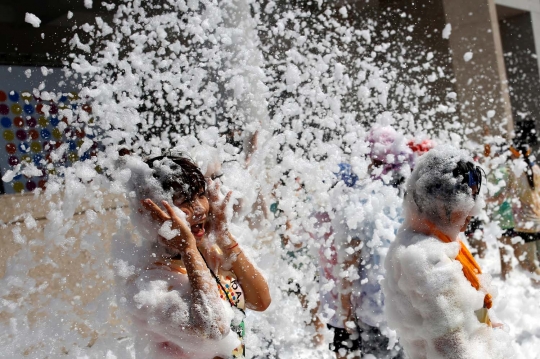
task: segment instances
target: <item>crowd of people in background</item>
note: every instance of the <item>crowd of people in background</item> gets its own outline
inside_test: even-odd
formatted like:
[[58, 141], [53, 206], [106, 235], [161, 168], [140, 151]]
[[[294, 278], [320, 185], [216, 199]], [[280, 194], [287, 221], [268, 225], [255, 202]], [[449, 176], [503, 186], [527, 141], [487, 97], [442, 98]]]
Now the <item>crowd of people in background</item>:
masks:
[[[490, 354], [498, 341], [496, 329], [502, 325], [493, 321], [488, 311], [492, 304], [491, 290], [483, 278], [480, 266], [467, 247], [481, 259], [487, 248], [482, 234], [486, 223], [496, 223], [501, 262], [501, 275], [504, 280], [511, 274], [513, 258], [530, 274], [534, 286], [540, 283], [537, 242], [540, 238], [540, 171], [529, 146], [486, 145], [483, 157], [475, 160], [484, 164], [484, 170], [464, 151], [443, 145], [438, 146], [428, 138], [410, 139], [390, 126], [375, 125], [364, 139], [369, 146], [367, 174], [356, 172], [353, 163], [339, 163], [329, 194], [332, 209], [311, 214], [316, 222], [308, 236], [318, 244], [319, 255], [311, 260], [320, 268], [314, 282], [318, 283], [319, 300], [316, 308], [311, 308], [314, 345], [328, 345], [337, 358], [453, 358], [467, 350], [470, 342], [482, 343]], [[225, 211], [230, 195], [220, 196], [215, 174], [204, 173], [189, 158], [167, 154], [141, 161], [125, 150], [123, 164], [131, 166], [133, 185], [138, 203], [134, 223], [141, 233], [151, 236], [151, 226], [160, 226], [154, 250], [140, 257], [141, 267], [137, 274], [131, 273], [124, 288], [135, 299], [127, 305], [144, 343], [141, 350], [158, 355], [177, 358], [220, 357], [243, 357], [245, 351], [243, 318], [245, 309], [266, 310], [271, 300], [265, 279], [245, 255], [228, 228]], [[265, 207], [264, 216], [280, 216], [279, 204], [261, 198], [257, 203]], [[291, 278], [287, 290], [307, 306], [306, 295]], [[282, 246], [288, 246], [289, 238], [299, 231], [287, 222]], [[295, 252], [304, 250], [302, 243], [296, 243], [286, 255], [295, 258]], [[482, 187], [489, 210], [483, 212]], [[207, 171], [220, 172], [218, 164], [209, 166]], [[172, 220], [173, 226], [166, 231], [162, 224]], [[158, 281], [165, 281], [166, 287], [155, 286]], [[448, 312], [460, 319], [448, 320]], [[209, 341], [217, 344], [202, 350]], [[484, 325], [493, 331], [481, 332]], [[171, 203], [182, 211], [176, 213]], [[222, 308], [220, 301], [229, 303]]]
[[[333, 203], [333, 213], [315, 213], [319, 231], [312, 235], [322, 244], [319, 251], [320, 285], [319, 323], [324, 323], [333, 332], [333, 339], [329, 346], [338, 358], [348, 358], [365, 357], [370, 354], [377, 358], [404, 358], [402, 346], [393, 344], [386, 317], [384, 295], [380, 283], [386, 276], [384, 260], [388, 251], [405, 219], [403, 212], [391, 213], [385, 206], [373, 207], [367, 202], [377, 200], [377, 196], [394, 196], [402, 201], [407, 192], [406, 183], [421, 156], [435, 147], [435, 143], [429, 139], [408, 139], [389, 126], [376, 126], [369, 132], [366, 140], [370, 145], [370, 151], [367, 155], [371, 163], [368, 176], [361, 181], [349, 163], [340, 163], [332, 196], [336, 199]], [[532, 284], [538, 285], [540, 277], [537, 242], [540, 237], [538, 223], [540, 216], [539, 168], [536, 164], [529, 145], [521, 145], [517, 147], [500, 145], [495, 152], [488, 151], [494, 146], [486, 145], [485, 155], [491, 162], [477, 158], [489, 168], [470, 167], [479, 181], [483, 178], [487, 182], [485, 197], [489, 209], [483, 213], [477, 212], [463, 229], [469, 246], [477, 258], [484, 258], [487, 248], [483, 235], [484, 224], [491, 219], [499, 229], [497, 236], [501, 259], [501, 278], [507, 279], [512, 269], [512, 259], [516, 258], [522, 268], [530, 273]], [[374, 209], [370, 216], [351, 227], [347, 225], [347, 215], [353, 207], [367, 205]], [[426, 350], [424, 346], [414, 357], [426, 357]], [[325, 289], [327, 283], [337, 283], [330, 289]], [[468, 177], [470, 171], [464, 170], [463, 176]], [[490, 321], [488, 317], [484, 313], [484, 320]], [[357, 273], [351, 275], [350, 268]], [[341, 273], [350, 270], [346, 276]], [[408, 353], [415, 352], [410, 347]], [[472, 166], [472, 160], [466, 164]]]

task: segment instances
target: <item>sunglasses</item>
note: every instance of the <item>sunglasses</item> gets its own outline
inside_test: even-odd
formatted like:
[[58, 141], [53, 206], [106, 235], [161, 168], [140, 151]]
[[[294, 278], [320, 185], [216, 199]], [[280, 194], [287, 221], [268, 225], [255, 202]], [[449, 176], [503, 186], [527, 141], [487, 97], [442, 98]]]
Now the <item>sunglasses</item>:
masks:
[[477, 189], [476, 194], [473, 191], [473, 197], [475, 200], [477, 196], [480, 192], [482, 180], [482, 174], [483, 170], [478, 166], [477, 166], [473, 169], [469, 170], [467, 184], [472, 190], [475, 185]]

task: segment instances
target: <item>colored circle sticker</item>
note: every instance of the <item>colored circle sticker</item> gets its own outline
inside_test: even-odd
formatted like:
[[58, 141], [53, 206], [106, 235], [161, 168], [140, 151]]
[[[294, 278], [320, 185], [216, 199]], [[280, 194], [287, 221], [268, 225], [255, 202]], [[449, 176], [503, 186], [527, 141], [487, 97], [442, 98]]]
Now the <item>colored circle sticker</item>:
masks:
[[8, 115], [10, 110], [9, 111], [9, 107], [5, 104], [0, 104], [0, 115]]
[[71, 101], [75, 101], [79, 99], [79, 97], [77, 93], [76, 92], [72, 92], [68, 94], [68, 96], [70, 100]]
[[32, 142], [30, 146], [32, 151], [32, 152], [37, 153], [41, 152], [42, 148], [42, 146], [40, 142]]
[[20, 128], [23, 127], [24, 127], [25, 123], [24, 125], [24, 120], [20, 117], [15, 117], [13, 121], [15, 126]]
[[25, 104], [23, 107], [24, 112], [29, 115], [33, 114], [34, 112], [34, 106], [30, 104]]
[[49, 113], [53, 115], [56, 115], [58, 113], [58, 109], [57, 105], [53, 104], [50, 105]]
[[26, 189], [29, 191], [33, 191], [35, 190], [37, 186], [34, 182], [30, 180], [26, 184]]
[[49, 123], [49, 122], [46, 118], [42, 116], [43, 117], [39, 117], [38, 122], [38, 124], [42, 127], [47, 127]]
[[63, 103], [67, 102], [68, 98], [66, 94], [62, 94], [58, 101], [59, 102]]
[[31, 117], [27, 117], [26, 121], [27, 125], [27, 126], [32, 127], [32, 128], [36, 126], [37, 122], [35, 118]]
[[24, 186], [23, 183], [19, 182], [16, 182], [13, 184], [13, 188], [15, 192], [19, 193], [23, 191], [24, 190]]
[[7, 141], [11, 141], [14, 140], [15, 136], [13, 132], [14, 131], [9, 130], [5, 130], [3, 134], [3, 138]]
[[18, 146], [20, 152], [24, 153], [28, 153], [30, 151], [30, 147], [29, 143], [25, 142], [20, 142]]
[[39, 132], [41, 132], [41, 137], [44, 139], [49, 139], [51, 136], [51, 134], [49, 130], [47, 129], [43, 129]]
[[38, 114], [42, 114], [43, 115], [44, 113], [42, 109], [43, 109], [43, 104], [39, 103], [41, 104], [36, 105], [35, 109]]
[[13, 102], [15, 102], [19, 101], [19, 94], [15, 91], [10, 91], [8, 97], [9, 95], [9, 99]]
[[23, 141], [27, 139], [27, 135], [26, 131], [22, 130], [17, 130], [16, 132], [16, 136], [18, 140]]
[[2, 127], [6, 128], [10, 128], [12, 124], [12, 122], [10, 118], [8, 117], [3, 117], [0, 121]]
[[69, 146], [69, 150], [71, 151], [75, 151], [77, 149], [77, 145], [75, 141], [70, 141], [68, 142]]
[[51, 125], [55, 127], [59, 124], [60, 120], [56, 117], [51, 117], [50, 120]]
[[12, 154], [16, 153], [17, 149], [16, 145], [12, 143], [8, 143], [7, 145], [6, 143], [6, 150], [8, 154]]
[[18, 157], [14, 156], [10, 156], [8, 159], [8, 164], [12, 166], [17, 166], [15, 165], [19, 164], [19, 160]]
[[33, 160], [34, 160], [34, 164], [37, 166], [38, 166], [42, 163], [40, 163], [43, 158], [40, 154], [35, 154]]
[[56, 139], [60, 139], [62, 137], [62, 133], [61, 132], [58, 128], [54, 128], [52, 132], [53, 137]]
[[79, 160], [79, 158], [76, 152], [70, 152], [67, 156], [68, 160], [72, 162], [75, 162]]
[[21, 94], [22, 99], [26, 101], [31, 101], [33, 97], [34, 97], [32, 93], [28, 91], [23, 91]]
[[38, 187], [42, 189], [43, 190], [47, 189], [46, 188], [46, 185], [47, 181], [45, 180], [40, 180], [38, 184]]
[[38, 131], [34, 130], [29, 130], [28, 133], [29, 137], [31, 140], [35, 140], [39, 138], [39, 134]]
[[75, 137], [75, 131], [71, 128], [67, 127], [64, 129], [64, 133], [67, 138], [71, 138], [70, 139]]
[[29, 155], [25, 154], [26, 155], [22, 155], [21, 158], [21, 162], [25, 162], [30, 163], [31, 161], [31, 157]]
[[11, 110], [14, 114], [18, 115], [22, 113], [22, 108], [18, 103], [11, 105]]
[[22, 177], [22, 174], [20, 174], [16, 176], [15, 175], [14, 180], [18, 181], [22, 179], [23, 175]]
[[91, 112], [92, 114], [92, 107], [90, 105], [86, 104], [82, 106], [82, 109], [86, 112], [90, 114]]
[[0, 101], [2, 102], [6, 101], [7, 97], [7, 96], [5, 92], [0, 90]]

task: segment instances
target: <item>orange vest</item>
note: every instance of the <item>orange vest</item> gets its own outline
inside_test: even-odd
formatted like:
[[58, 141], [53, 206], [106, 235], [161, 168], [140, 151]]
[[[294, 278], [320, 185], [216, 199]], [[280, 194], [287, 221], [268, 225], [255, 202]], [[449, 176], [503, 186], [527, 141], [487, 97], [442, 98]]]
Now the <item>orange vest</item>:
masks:
[[[464, 274], [467, 279], [476, 290], [480, 290], [480, 282], [477, 275], [482, 273], [481, 268], [463, 242], [459, 240], [460, 246], [460, 251], [455, 259], [462, 264]], [[484, 310], [480, 310], [476, 313], [480, 321], [485, 323], [491, 326], [491, 322], [486, 310], [492, 308], [492, 297], [489, 293], [484, 296]], [[428, 222], [427, 224], [431, 232], [440, 240], [445, 243], [449, 243], [453, 242], [448, 236], [436, 227], [432, 223]]]

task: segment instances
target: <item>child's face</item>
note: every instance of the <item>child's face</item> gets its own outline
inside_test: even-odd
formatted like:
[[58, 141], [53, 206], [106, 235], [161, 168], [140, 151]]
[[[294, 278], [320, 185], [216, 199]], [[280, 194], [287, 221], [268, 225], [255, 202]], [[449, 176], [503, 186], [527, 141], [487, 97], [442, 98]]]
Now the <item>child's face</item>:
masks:
[[181, 195], [175, 198], [173, 196], [173, 201], [174, 205], [184, 212], [191, 227], [191, 231], [195, 238], [199, 240], [203, 238], [205, 233], [204, 227], [208, 217], [210, 205], [205, 192], [201, 192], [200, 194], [194, 196], [193, 200], [186, 200], [185, 197]]

